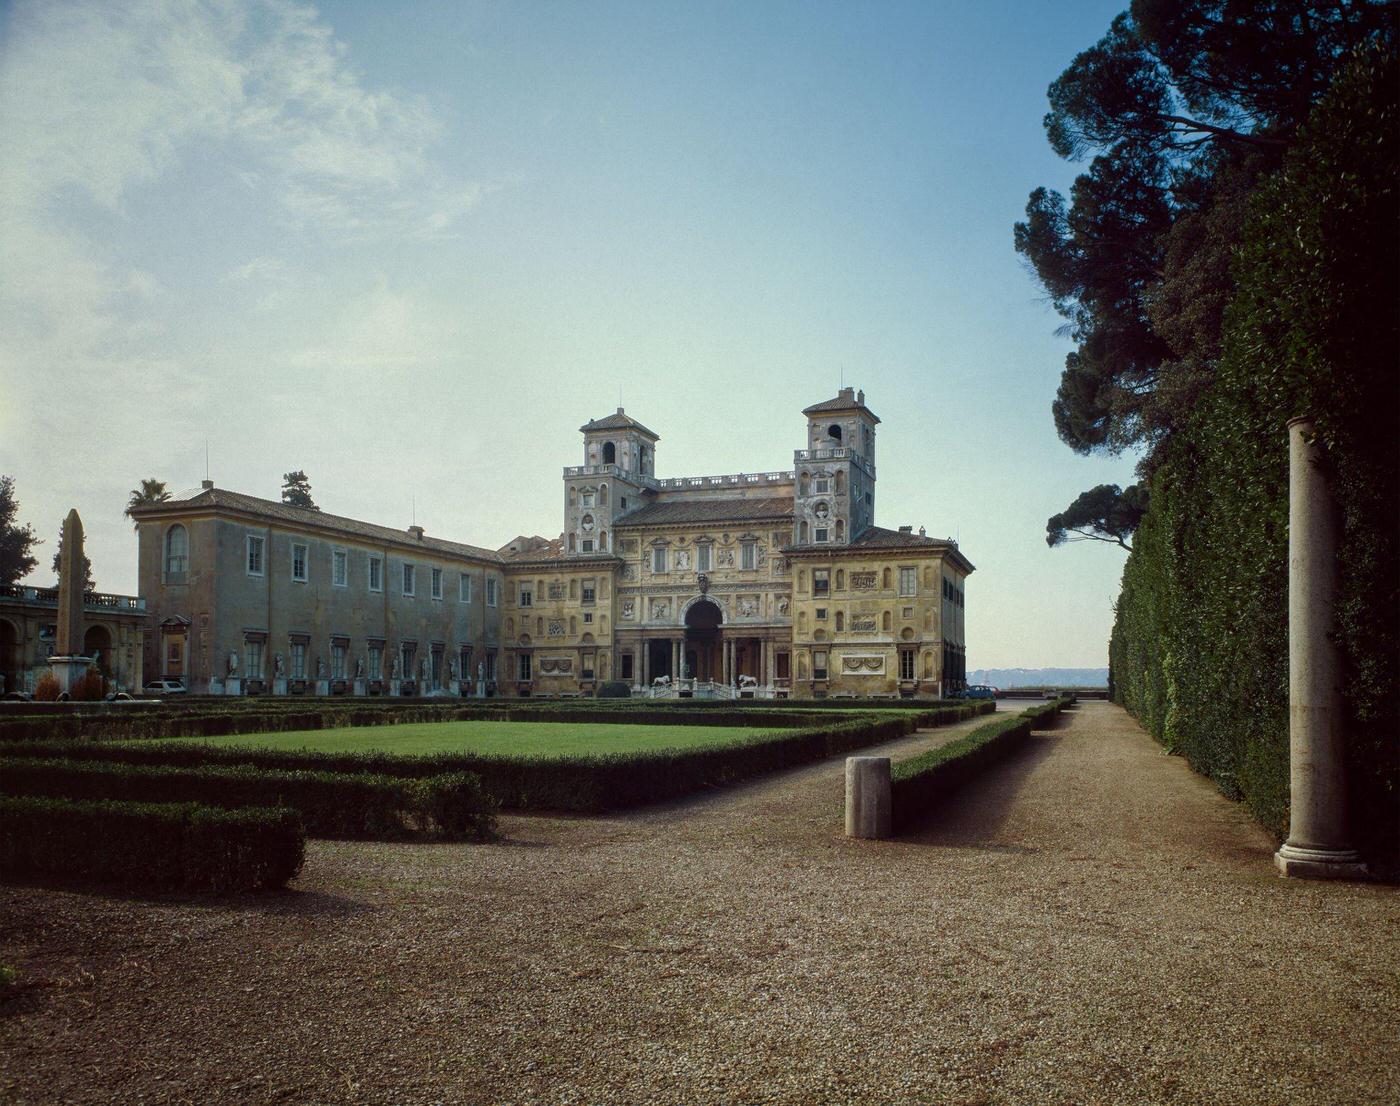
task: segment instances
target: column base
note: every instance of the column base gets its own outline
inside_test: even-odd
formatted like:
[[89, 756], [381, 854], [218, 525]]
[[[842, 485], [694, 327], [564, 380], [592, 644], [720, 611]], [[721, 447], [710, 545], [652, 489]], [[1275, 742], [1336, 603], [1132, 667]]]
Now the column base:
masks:
[[1315, 849], [1285, 843], [1274, 855], [1275, 866], [1282, 877], [1313, 879], [1363, 880], [1370, 878], [1368, 870], [1357, 852], [1351, 849]]

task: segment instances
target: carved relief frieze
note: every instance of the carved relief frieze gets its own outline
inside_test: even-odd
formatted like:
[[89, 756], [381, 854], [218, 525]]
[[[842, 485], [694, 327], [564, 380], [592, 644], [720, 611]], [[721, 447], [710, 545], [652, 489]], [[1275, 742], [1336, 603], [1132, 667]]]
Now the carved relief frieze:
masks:
[[756, 618], [760, 609], [760, 597], [755, 595], [744, 595], [738, 597], [735, 604], [737, 616], [741, 618]]
[[548, 624], [547, 629], [547, 637], [562, 637], [566, 635], [566, 625], [562, 619], [551, 619]]
[[886, 660], [885, 655], [844, 655], [842, 659], [842, 672], [849, 675], [879, 675], [884, 673]]
[[668, 597], [664, 599], [652, 599], [650, 606], [650, 617], [652, 621], [669, 619], [671, 611], [671, 601]]
[[852, 616], [849, 623], [849, 627], [852, 632], [872, 632], [876, 630], [877, 626], [877, 621], [874, 615], [869, 616]]
[[538, 670], [544, 675], [566, 675], [572, 673], [572, 657], [545, 657], [539, 659], [537, 663]]
[[874, 590], [877, 586], [877, 572], [869, 572], [852, 572], [850, 576], [850, 584], [851, 590]]
[[635, 617], [636, 604], [634, 599], [622, 599], [620, 606], [621, 618], [632, 621]]
[[785, 616], [789, 613], [790, 605], [790, 598], [786, 595], [779, 595], [776, 606], [777, 612], [780, 616]]

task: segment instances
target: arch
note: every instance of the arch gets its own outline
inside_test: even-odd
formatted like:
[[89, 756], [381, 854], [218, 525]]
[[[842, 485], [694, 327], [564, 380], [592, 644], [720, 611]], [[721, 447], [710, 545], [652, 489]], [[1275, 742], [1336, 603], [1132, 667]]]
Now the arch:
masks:
[[519, 640], [519, 644], [522, 646], [528, 646], [532, 643], [532, 639], [528, 633], [521, 633]]
[[804, 497], [810, 494], [810, 488], [811, 480], [808, 472], [804, 471], [799, 474], [799, 495]]
[[884, 567], [882, 574], [882, 589], [889, 589], [891, 586], [891, 578], [892, 580], [891, 569], [888, 567]]
[[569, 499], [570, 507], [576, 503], [578, 491], [576, 487], [571, 486], [569, 489]]
[[607, 483], [601, 483], [599, 487], [598, 497], [598, 506], [604, 507], [609, 505], [609, 489]]
[[835, 630], [841, 633], [844, 629], [844, 613], [838, 610], [835, 614]]
[[596, 643], [593, 633], [586, 632], [582, 635], [581, 644], [586, 645], [592, 645]]
[[924, 672], [925, 678], [932, 679], [934, 675], [933, 666], [933, 654], [931, 650], [925, 650], [923, 654], [924, 660]]
[[616, 464], [616, 447], [614, 443], [610, 441], [603, 444], [602, 459], [604, 464]]
[[166, 577], [182, 576], [187, 572], [188, 558], [188, 531], [182, 524], [173, 524], [165, 533], [164, 569]]
[[840, 424], [830, 424], [827, 429], [827, 437], [838, 442], [842, 441], [843, 437], [843, 431]]
[[577, 538], [573, 532], [568, 535], [568, 552], [573, 555], [576, 551]]
[[803, 652], [798, 655], [798, 671], [799, 679], [807, 679], [809, 670], [807, 653]]
[[806, 592], [807, 588], [807, 576], [805, 570], [799, 570], [797, 583], [799, 592]]
[[906, 641], [913, 641], [916, 635], [913, 628], [906, 626], [901, 631], [901, 640]]
[[892, 616], [890, 611], [887, 610], [882, 613], [882, 631], [890, 631], [892, 628]]
[[578, 599], [578, 582], [577, 577], [569, 580], [569, 599]]
[[826, 631], [821, 628], [817, 628], [813, 634], [814, 641], [825, 641], [827, 637]]
[[725, 621], [725, 610], [717, 600], [707, 595], [693, 597], [682, 610], [682, 622], [688, 629], [699, 630], [711, 630], [722, 626]]
[[845, 574], [843, 569], [837, 569], [835, 576], [835, 586], [836, 590], [845, 590]]
[[807, 614], [805, 610], [801, 610], [798, 615], [798, 628], [800, 632], [805, 632], [807, 621]]
[[99, 668], [105, 673], [112, 672], [113, 650], [113, 641], [111, 632], [107, 627], [100, 625], [92, 625], [85, 631], [83, 639], [83, 655], [93, 657], [96, 651], [100, 651]]
[[543, 618], [537, 615], [536, 624], [536, 634], [543, 636], [544, 632], [544, 627]]
[[513, 637], [514, 635], [515, 623], [513, 617], [508, 617], [506, 620], [506, 633], [507, 637]]
[[798, 544], [809, 544], [809, 523], [805, 520], [799, 522], [798, 529]]
[[608, 535], [607, 531], [600, 531], [599, 538], [599, 552], [608, 552]]
[[577, 616], [570, 616], [569, 625], [569, 630], [570, 636], [575, 636], [577, 633]]
[[19, 628], [8, 619], [0, 619], [0, 674], [4, 677], [6, 690], [15, 690], [20, 687], [19, 678], [21, 662]]
[[845, 525], [844, 520], [837, 518], [835, 525], [835, 535], [838, 542], [844, 541], [845, 537]]
[[834, 481], [834, 490], [836, 495], [844, 495], [846, 488], [846, 481], [844, 471], [838, 468], [835, 474]]

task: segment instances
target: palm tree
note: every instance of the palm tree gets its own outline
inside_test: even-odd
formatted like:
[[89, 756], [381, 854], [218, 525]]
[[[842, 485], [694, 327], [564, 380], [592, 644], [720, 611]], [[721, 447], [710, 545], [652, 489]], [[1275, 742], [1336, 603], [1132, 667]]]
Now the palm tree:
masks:
[[131, 517], [134, 510], [168, 501], [173, 498], [168, 490], [165, 482], [152, 478], [142, 480], [140, 488], [131, 490], [129, 500], [124, 512], [127, 517]]

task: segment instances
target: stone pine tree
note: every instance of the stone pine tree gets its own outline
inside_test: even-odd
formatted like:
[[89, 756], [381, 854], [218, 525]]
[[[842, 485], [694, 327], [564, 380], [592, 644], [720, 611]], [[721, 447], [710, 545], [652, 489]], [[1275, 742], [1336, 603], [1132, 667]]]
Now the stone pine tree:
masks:
[[130, 518], [134, 510], [155, 505], [169, 501], [172, 497], [165, 482], [152, 478], [141, 480], [139, 488], [131, 490], [127, 506], [124, 510], [124, 514]]
[[[93, 578], [91, 560], [84, 554], [82, 560], [83, 582], [82, 586], [84, 592], [91, 592], [96, 590]], [[57, 547], [52, 560], [52, 570], [58, 576], [62, 559], [64, 545], [61, 526]]]
[[16, 521], [18, 506], [14, 491], [14, 479], [9, 476], [0, 476], [0, 586], [12, 586], [29, 573], [38, 563], [31, 551], [38, 539], [30, 525], [19, 526]]
[[284, 474], [284, 484], [281, 494], [282, 501], [288, 505], [314, 510], [320, 509], [314, 502], [311, 495], [311, 486], [305, 471], [298, 470]]
[[1065, 511], [1051, 517], [1047, 523], [1047, 545], [1053, 548], [1068, 541], [1095, 540], [1116, 544], [1131, 552], [1128, 540], [1138, 527], [1147, 508], [1148, 494], [1144, 487], [1134, 484], [1123, 490], [1117, 485], [1105, 484], [1086, 491], [1076, 498]]

